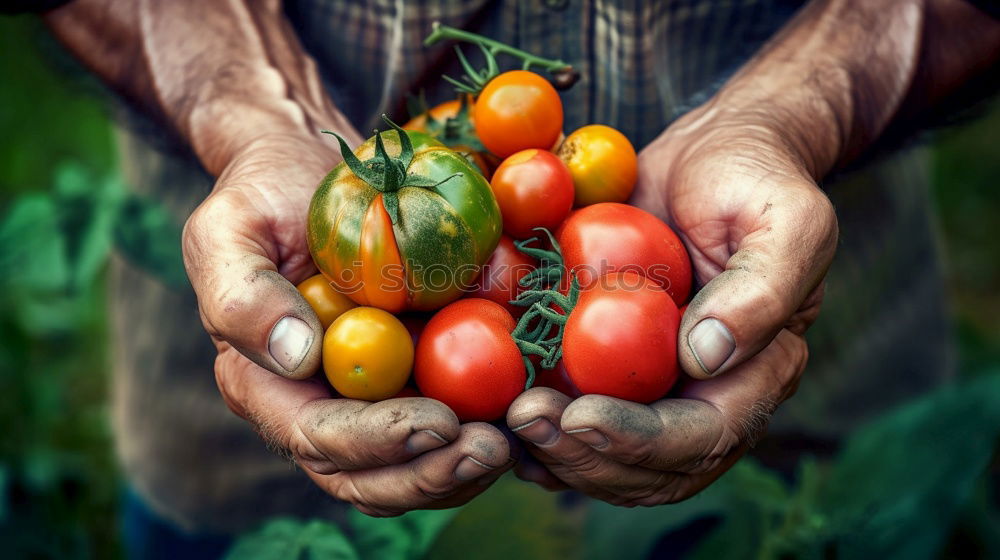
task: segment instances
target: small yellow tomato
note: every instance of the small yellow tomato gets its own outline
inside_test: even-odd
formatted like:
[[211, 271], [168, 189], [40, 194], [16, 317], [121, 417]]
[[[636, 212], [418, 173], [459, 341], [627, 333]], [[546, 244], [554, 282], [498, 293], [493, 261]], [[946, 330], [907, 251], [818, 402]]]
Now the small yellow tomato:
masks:
[[633, 146], [623, 134], [613, 128], [602, 125], [587, 125], [571, 133], [560, 146], [557, 153], [570, 170], [575, 188], [575, 206], [580, 207], [602, 202], [625, 202], [631, 194], [637, 178], [637, 156]]
[[352, 300], [334, 289], [326, 278], [319, 274], [305, 280], [296, 287], [316, 313], [325, 330], [344, 312], [357, 306]]
[[374, 401], [390, 398], [398, 393], [406, 384], [412, 369], [414, 357], [414, 346], [409, 333], [405, 327], [395, 316], [381, 309], [370, 307], [356, 307], [345, 312], [335, 320], [325, 333], [323, 344], [323, 367], [329, 381], [340, 394], [349, 398]]

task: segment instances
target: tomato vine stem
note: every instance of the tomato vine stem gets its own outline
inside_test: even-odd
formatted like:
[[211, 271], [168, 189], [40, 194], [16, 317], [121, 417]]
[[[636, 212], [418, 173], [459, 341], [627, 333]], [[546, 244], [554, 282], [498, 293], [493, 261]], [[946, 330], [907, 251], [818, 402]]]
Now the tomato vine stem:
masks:
[[519, 251], [539, 260], [539, 267], [521, 279], [519, 283], [525, 290], [511, 304], [528, 308], [519, 320], [511, 335], [523, 357], [527, 374], [526, 389], [531, 387], [536, 376], [535, 365], [529, 356], [540, 357], [539, 365], [544, 369], [553, 369], [562, 357], [562, 341], [565, 324], [579, 297], [580, 285], [575, 275], [570, 271], [570, 286], [566, 295], [558, 291], [565, 269], [560, 246], [551, 232], [544, 228], [536, 228], [548, 237], [552, 250], [530, 246], [540, 239], [536, 237], [514, 243]]
[[334, 131], [322, 130], [321, 132], [335, 136], [339, 143], [344, 164], [359, 178], [383, 194], [383, 203], [393, 225], [399, 221], [399, 207], [397, 191], [405, 187], [434, 188], [453, 178], [463, 176], [460, 172], [438, 181], [407, 171], [414, 158], [414, 149], [408, 134], [383, 113], [382, 118], [398, 135], [401, 153], [396, 157], [389, 156], [386, 150], [379, 130], [374, 130], [375, 146], [375, 153], [373, 157], [362, 162], [350, 148], [342, 137]]
[[530, 70], [533, 66], [547, 71], [551, 74], [553, 85], [558, 89], [569, 89], [579, 78], [579, 73], [569, 64], [559, 59], [544, 58], [487, 37], [441, 24], [436, 21], [432, 24], [432, 31], [424, 40], [424, 46], [431, 46], [442, 40], [452, 40], [465, 42], [477, 45], [483, 51], [487, 67], [479, 72], [473, 68], [459, 48], [455, 47], [461, 64], [466, 73], [464, 82], [443, 75], [445, 80], [455, 85], [458, 90], [475, 95], [493, 78], [500, 73], [494, 56], [502, 53], [522, 60], [522, 70]]

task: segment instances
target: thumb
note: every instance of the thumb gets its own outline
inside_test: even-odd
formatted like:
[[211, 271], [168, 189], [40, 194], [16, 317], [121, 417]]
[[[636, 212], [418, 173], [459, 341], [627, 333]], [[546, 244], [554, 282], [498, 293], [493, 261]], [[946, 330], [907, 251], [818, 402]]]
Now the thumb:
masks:
[[268, 250], [276, 252], [276, 244], [270, 237], [271, 225], [266, 217], [255, 210], [255, 205], [238, 189], [221, 189], [209, 197], [191, 216], [185, 225], [183, 239], [185, 266], [197, 296], [202, 320], [210, 335], [230, 344], [246, 357], [267, 370], [291, 379], [301, 379], [311, 376], [320, 365], [323, 329], [317, 316], [295, 287], [280, 274]]
[[746, 217], [736, 216], [732, 231], [745, 231], [744, 237], [734, 240], [735, 250], [726, 263], [723, 271], [707, 283], [691, 302], [683, 317], [679, 334], [678, 355], [681, 366], [692, 377], [702, 379], [712, 377], [730, 369], [752, 357], [769, 344], [784, 326], [802, 331], [815, 317], [822, 292], [820, 286], [834, 254], [837, 237], [837, 221], [831, 203], [815, 185], [809, 184], [790, 188], [784, 184], [779, 196], [768, 196], [758, 205], [746, 205]]

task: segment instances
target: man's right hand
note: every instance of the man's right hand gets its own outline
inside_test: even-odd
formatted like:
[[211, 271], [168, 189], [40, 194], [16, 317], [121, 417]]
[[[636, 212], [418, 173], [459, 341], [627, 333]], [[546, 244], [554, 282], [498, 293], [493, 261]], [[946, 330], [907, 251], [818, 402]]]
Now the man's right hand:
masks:
[[[323, 490], [371, 515], [397, 515], [413, 509], [453, 507], [464, 503], [483, 491], [513, 464], [507, 440], [497, 428], [480, 422], [461, 425], [453, 412], [441, 402], [423, 398], [394, 399], [375, 403], [332, 397], [326, 384], [310, 377], [320, 365], [323, 330], [317, 317], [293, 285], [315, 273], [305, 240], [306, 216], [314, 188], [339, 158], [318, 135], [314, 138], [285, 135], [266, 136], [242, 149], [224, 169], [212, 193], [187, 220], [183, 240], [185, 263], [198, 299], [202, 318], [219, 351], [214, 370], [220, 390], [231, 410], [252, 423], [270, 445], [286, 450]], [[355, 132], [347, 136], [356, 143], [360, 138]]]

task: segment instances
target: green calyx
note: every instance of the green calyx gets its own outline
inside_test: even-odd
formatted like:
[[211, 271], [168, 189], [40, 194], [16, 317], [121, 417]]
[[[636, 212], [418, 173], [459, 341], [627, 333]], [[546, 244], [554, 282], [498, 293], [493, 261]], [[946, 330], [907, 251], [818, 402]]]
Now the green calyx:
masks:
[[434, 188], [449, 180], [463, 174], [457, 173], [438, 181], [407, 171], [414, 158], [414, 149], [408, 134], [382, 113], [381, 118], [398, 133], [400, 153], [396, 158], [388, 154], [383, 143], [380, 131], [375, 130], [375, 153], [372, 158], [362, 161], [358, 158], [339, 134], [326, 130], [320, 132], [335, 136], [340, 144], [341, 154], [346, 165], [355, 175], [376, 190], [383, 194], [383, 203], [393, 225], [399, 221], [399, 210], [398, 191], [404, 187], [427, 188]]
[[445, 39], [455, 40], [476, 44], [484, 54], [486, 68], [477, 71], [468, 61], [457, 45], [455, 49], [466, 75], [460, 81], [444, 75], [443, 78], [454, 85], [458, 91], [477, 95], [488, 82], [499, 74], [499, 68], [496, 62], [495, 55], [502, 53], [522, 60], [522, 70], [528, 70], [535, 67], [548, 71], [552, 77], [553, 85], [558, 89], [569, 89], [579, 78], [579, 74], [572, 66], [561, 60], [540, 57], [487, 37], [433, 22], [431, 34], [423, 41], [426, 47]]
[[567, 318], [579, 300], [580, 288], [576, 275], [571, 275], [570, 289], [566, 295], [557, 291], [565, 269], [560, 246], [552, 234], [546, 228], [535, 228], [547, 236], [552, 250], [529, 246], [539, 239], [534, 238], [514, 243], [518, 250], [539, 260], [539, 267], [521, 279], [518, 284], [525, 289], [511, 304], [529, 308], [519, 320], [511, 335], [522, 355], [527, 373], [526, 390], [533, 385], [536, 374], [530, 355], [541, 357], [539, 365], [544, 369], [553, 369], [562, 357], [562, 339]]
[[412, 118], [421, 115], [426, 115], [426, 129], [427, 133], [449, 147], [464, 146], [480, 152], [485, 150], [475, 131], [470, 115], [471, 109], [469, 95], [461, 95], [459, 111], [454, 116], [439, 120], [432, 117], [422, 91], [419, 97], [409, 97], [407, 101], [408, 111]]

